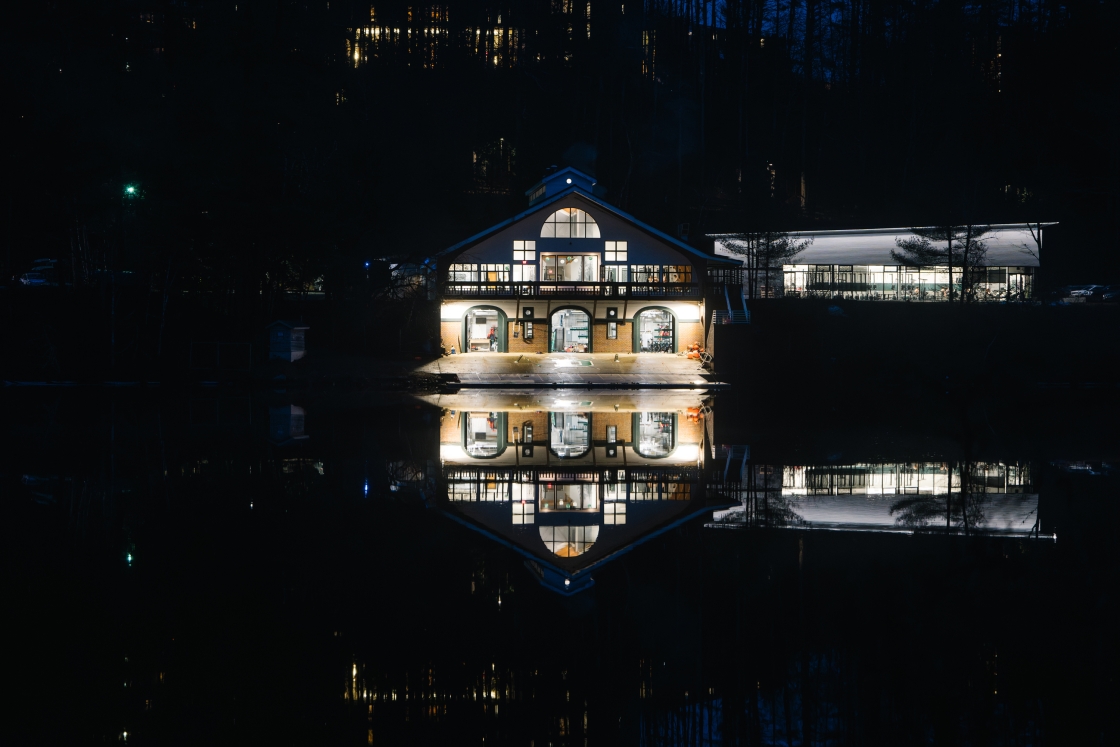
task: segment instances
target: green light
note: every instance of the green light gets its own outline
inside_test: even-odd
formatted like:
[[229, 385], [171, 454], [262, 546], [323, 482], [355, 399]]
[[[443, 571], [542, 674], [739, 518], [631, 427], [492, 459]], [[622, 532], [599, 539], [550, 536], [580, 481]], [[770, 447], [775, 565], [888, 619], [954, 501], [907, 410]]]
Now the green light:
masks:
[[137, 189], [133, 186], [130, 186], [126, 187], [126, 192], [131, 195], [131, 194], [135, 194], [136, 190]]

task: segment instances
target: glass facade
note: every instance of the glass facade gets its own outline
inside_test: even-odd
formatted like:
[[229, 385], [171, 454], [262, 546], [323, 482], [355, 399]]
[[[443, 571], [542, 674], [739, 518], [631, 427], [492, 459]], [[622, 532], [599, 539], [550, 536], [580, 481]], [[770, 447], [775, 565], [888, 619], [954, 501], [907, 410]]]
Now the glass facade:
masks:
[[555, 255], [541, 254], [541, 280], [549, 282], [572, 282], [595, 281], [599, 280], [599, 270], [600, 256], [596, 254], [572, 255]]
[[[796, 297], [814, 297], [862, 300], [945, 301], [950, 299], [950, 274], [947, 266], [912, 267], [895, 265], [827, 265], [794, 264], [783, 266], [781, 295]], [[966, 277], [960, 268], [954, 267], [952, 274], [952, 299], [959, 299], [963, 288], [975, 301], [1023, 301], [1032, 298], [1035, 268], [1016, 266], [971, 268]]]

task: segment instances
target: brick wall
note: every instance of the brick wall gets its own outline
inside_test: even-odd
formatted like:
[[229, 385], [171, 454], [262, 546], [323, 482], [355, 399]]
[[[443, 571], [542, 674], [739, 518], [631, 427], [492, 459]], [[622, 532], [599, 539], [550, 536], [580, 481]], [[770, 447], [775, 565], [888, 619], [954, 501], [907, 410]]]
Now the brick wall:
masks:
[[449, 351], [453, 346], [459, 354], [462, 352], [459, 338], [462, 338], [462, 330], [463, 326], [461, 321], [455, 321], [441, 320], [441, 344]]
[[614, 413], [592, 413], [592, 441], [598, 443], [606, 442], [606, 430], [608, 425], [617, 425], [617, 443], [629, 443], [632, 439], [631, 434], [633, 413], [626, 412]]
[[457, 410], [453, 416], [449, 411], [441, 417], [440, 430], [440, 443], [461, 443], [462, 425], [460, 420], [461, 412]]
[[700, 443], [702, 438], [703, 426], [703, 420], [694, 423], [689, 421], [685, 413], [679, 413], [677, 420], [677, 443]]
[[631, 353], [633, 346], [633, 333], [632, 324], [618, 321], [618, 332], [617, 339], [607, 339], [607, 323], [597, 320], [592, 324], [592, 351], [596, 353]]
[[533, 339], [527, 340], [522, 337], [514, 338], [514, 332], [518, 327], [516, 322], [510, 321], [508, 325], [508, 352], [522, 354], [548, 353], [548, 346], [549, 326], [541, 322], [533, 322], [534, 332]]
[[703, 324], [700, 322], [679, 322], [677, 326], [677, 330], [678, 352], [683, 351], [695, 341], [704, 346]]
[[522, 411], [515, 411], [507, 412], [507, 443], [512, 445], [514, 441], [513, 427], [518, 427], [523, 436], [523, 430], [525, 423], [530, 423], [533, 428], [533, 442], [537, 444], [548, 444], [550, 436], [548, 426], [548, 412]]

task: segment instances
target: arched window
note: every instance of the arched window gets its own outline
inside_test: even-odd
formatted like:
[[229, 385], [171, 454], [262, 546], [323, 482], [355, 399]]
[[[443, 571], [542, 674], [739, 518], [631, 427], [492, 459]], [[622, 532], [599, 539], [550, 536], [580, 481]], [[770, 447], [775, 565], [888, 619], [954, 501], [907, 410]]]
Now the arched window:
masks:
[[594, 219], [587, 213], [577, 208], [562, 208], [547, 218], [542, 228], [541, 238], [601, 238], [598, 226]]
[[633, 443], [634, 450], [638, 455], [648, 458], [664, 458], [673, 452], [676, 446], [676, 437], [677, 425], [675, 412], [641, 412], [634, 414], [632, 423]]
[[463, 412], [463, 426], [462, 443], [464, 451], [473, 458], [493, 458], [503, 453], [506, 447], [506, 412]]
[[585, 553], [596, 542], [600, 527], [596, 525], [584, 526], [562, 526], [540, 526], [539, 531], [541, 538], [547, 549], [560, 557], [574, 557]]

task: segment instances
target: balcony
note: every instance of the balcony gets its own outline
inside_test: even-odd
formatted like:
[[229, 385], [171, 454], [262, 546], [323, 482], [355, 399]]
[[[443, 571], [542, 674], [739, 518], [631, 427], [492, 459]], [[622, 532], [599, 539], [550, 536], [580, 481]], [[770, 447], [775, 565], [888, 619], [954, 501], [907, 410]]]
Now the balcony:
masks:
[[702, 288], [700, 283], [679, 283], [657, 282], [638, 283], [584, 282], [471, 282], [449, 281], [442, 286], [443, 297], [447, 299], [462, 298], [545, 298], [552, 297], [575, 298], [640, 299], [701, 299]]

